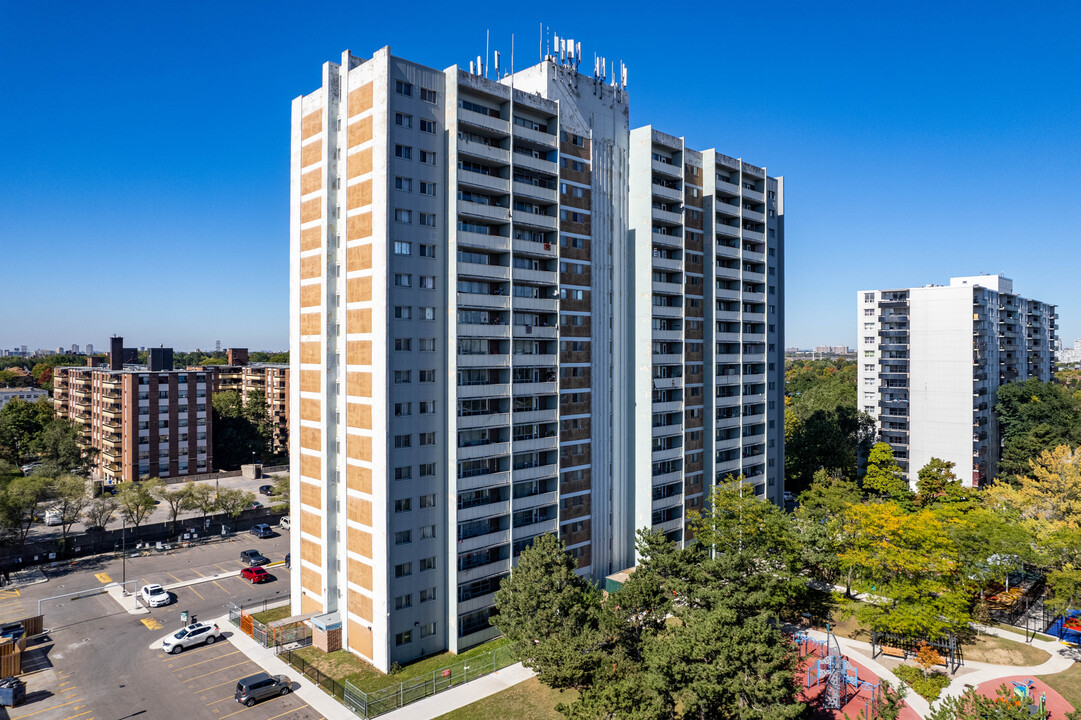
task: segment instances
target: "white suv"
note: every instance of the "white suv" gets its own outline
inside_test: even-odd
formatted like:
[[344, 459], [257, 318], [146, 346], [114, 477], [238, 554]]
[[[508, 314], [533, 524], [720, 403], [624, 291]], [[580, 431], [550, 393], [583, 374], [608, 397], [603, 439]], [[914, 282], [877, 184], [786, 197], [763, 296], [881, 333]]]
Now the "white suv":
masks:
[[160, 584], [149, 584], [141, 587], [140, 594], [144, 602], [150, 607], [158, 607], [170, 604], [172, 600], [171, 596]]
[[289, 530], [291, 524], [289, 515], [285, 515], [280, 518], [279, 523], [279, 528], [285, 530]]
[[220, 637], [220, 631], [216, 624], [197, 622], [189, 625], [174, 634], [163, 639], [162, 644], [163, 650], [168, 653], [177, 654], [188, 648], [198, 645], [211, 644]]

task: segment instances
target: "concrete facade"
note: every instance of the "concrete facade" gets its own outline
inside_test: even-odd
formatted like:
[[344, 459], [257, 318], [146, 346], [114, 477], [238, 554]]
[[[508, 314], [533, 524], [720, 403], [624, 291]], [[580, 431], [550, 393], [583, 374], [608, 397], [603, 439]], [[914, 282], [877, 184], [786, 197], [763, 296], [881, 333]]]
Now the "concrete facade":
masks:
[[1002, 276], [952, 277], [949, 285], [859, 292], [857, 297], [859, 344], [857, 353], [859, 409], [875, 417], [880, 438], [893, 447], [896, 458], [914, 488], [918, 471], [934, 457], [956, 463], [954, 471], [965, 486], [977, 486], [994, 478], [1000, 451], [999, 428], [993, 411], [999, 385], [1030, 378], [1048, 381], [1054, 376], [1055, 306], [1014, 294], [1011, 280]]
[[44, 390], [36, 388], [0, 388], [0, 408], [3, 408], [6, 404], [12, 400], [17, 399], [29, 402], [33, 402], [42, 397], [48, 397], [49, 393]]
[[[456, 66], [440, 71], [397, 58], [385, 47], [366, 60], [344, 53], [340, 63], [325, 63], [321, 89], [293, 101], [290, 201], [290, 447], [294, 526], [291, 550], [299, 561], [292, 588], [294, 612], [341, 612], [344, 646], [382, 669], [445, 649], [456, 652], [492, 637], [493, 594], [524, 548], [541, 533], [560, 533], [583, 575], [597, 579], [634, 563], [634, 531], [653, 526], [684, 542], [683, 513], [699, 505], [716, 477], [743, 473], [763, 496], [780, 500], [783, 464], [783, 358], [783, 181], [725, 155], [687, 151], [679, 140], [665, 211], [653, 211], [652, 129], [637, 160], [625, 89], [552, 58], [495, 82]], [[725, 412], [724, 462], [716, 462], [718, 417]], [[685, 236], [657, 238], [656, 227], [687, 229]], [[720, 257], [736, 262], [727, 275], [713, 269]], [[735, 325], [721, 338], [713, 325], [722, 319]], [[675, 298], [657, 311], [656, 297]], [[722, 361], [725, 381], [713, 378]]]

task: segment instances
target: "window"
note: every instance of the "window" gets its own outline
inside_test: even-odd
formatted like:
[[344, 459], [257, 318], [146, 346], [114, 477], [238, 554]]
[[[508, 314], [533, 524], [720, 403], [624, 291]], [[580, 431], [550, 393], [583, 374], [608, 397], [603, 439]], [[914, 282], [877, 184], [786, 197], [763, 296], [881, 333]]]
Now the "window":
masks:
[[412, 92], [413, 86], [409, 83], [400, 80], [396, 80], [395, 85], [395, 89], [397, 93], [406, 96], [412, 96]]
[[435, 338], [421, 338], [419, 341], [419, 351], [424, 352], [435, 352]]
[[864, 364], [864, 370], [867, 372], [874, 372], [876, 368], [877, 367], [873, 364]]
[[412, 286], [411, 279], [412, 281], [412, 276], [408, 274], [394, 274], [394, 286], [404, 288], [408, 288]]
[[405, 384], [411, 382], [411, 370], [406, 370], [402, 371], [396, 370], [394, 373], [394, 384]]
[[400, 499], [394, 501], [394, 513], [402, 513], [411, 511], [411, 498]]
[[398, 610], [409, 608], [412, 606], [412, 597], [411, 593], [406, 595], [395, 597], [395, 609]]
[[873, 337], [865, 337], [864, 340], [865, 344], [874, 344], [875, 342], [875, 338]]
[[411, 535], [411, 530], [400, 531], [394, 533], [394, 545], [400, 545], [409, 544], [412, 542]]
[[394, 218], [396, 222], [407, 223], [412, 223], [412, 211], [403, 209], [395, 209], [394, 214]]
[[397, 449], [403, 449], [411, 447], [411, 435], [395, 435], [394, 438], [394, 447]]
[[876, 410], [875, 406], [871, 405], [872, 406], [864, 406], [864, 412], [874, 415]]
[[[435, 445], [435, 432], [425, 432], [419, 434], [419, 446], [430, 446]], [[430, 474], [434, 474], [434, 470], [433, 472]], [[422, 477], [424, 474], [422, 472]]]
[[412, 319], [412, 308], [408, 306], [394, 306], [394, 319]]
[[419, 312], [418, 317], [421, 320], [435, 320], [435, 307], [422, 307], [424, 306], [418, 308]]
[[422, 638], [429, 637], [435, 634], [436, 630], [436, 622], [424, 624], [420, 628], [420, 637]]
[[412, 188], [412, 182], [411, 178], [399, 177], [395, 177], [395, 189], [407, 192], [411, 192]]
[[436, 192], [436, 183], [426, 182], [420, 182], [419, 191], [421, 195], [435, 196]]
[[420, 162], [425, 164], [434, 165], [436, 164], [436, 153], [429, 151], [421, 150], [419, 158]]
[[435, 401], [419, 401], [419, 414], [435, 414]]
[[435, 252], [435, 245], [429, 245], [422, 244], [420, 247], [420, 257], [434, 258], [436, 257]]
[[424, 526], [420, 528], [420, 540], [430, 540], [435, 538], [436, 526], [434, 525], [430, 525], [428, 526]]
[[394, 241], [394, 254], [399, 255], [407, 256], [411, 255], [412, 243], [400, 241]]
[[[435, 507], [435, 494], [428, 494], [420, 496], [419, 501], [419, 508], [430, 508]], [[423, 531], [422, 534], [423, 537]]]
[[875, 350], [865, 350], [864, 355], [864, 357], [868, 358], [872, 358], [875, 357]]
[[407, 352], [412, 351], [412, 345], [411, 338], [394, 338], [394, 351]]
[[420, 477], [431, 477], [436, 474], [435, 469], [436, 466], [435, 463], [426, 463], [424, 464], [420, 464], [418, 469]]
[[425, 213], [421, 212], [423, 213], [419, 213], [419, 225], [427, 227], [436, 227], [436, 215], [432, 213]]
[[411, 159], [412, 155], [412, 148], [409, 146], [399, 145], [395, 145], [395, 157], [406, 160]]
[[404, 631], [406, 632], [399, 633], [395, 635], [395, 642], [396, 646], [402, 646], [411, 643], [412, 637], [412, 631]]
[[864, 316], [873, 316], [875, 312], [873, 308], [868, 308], [864, 309]]
[[434, 556], [427, 558], [422, 558], [419, 563], [419, 569], [421, 572], [430, 570], [434, 570], [436, 566], [436, 559]]
[[419, 123], [419, 127], [420, 131], [433, 134], [436, 132], [436, 126], [434, 121], [429, 120], [421, 119]]
[[436, 587], [429, 588], [420, 590], [419, 595], [419, 602], [423, 603], [426, 602], [431, 601], [436, 599]]
[[405, 466], [401, 467], [394, 468], [394, 480], [409, 480], [412, 476], [411, 469], [412, 471], [412, 466]]
[[424, 289], [434, 289], [435, 285], [435, 276], [420, 276], [419, 288]]
[[420, 370], [418, 373], [418, 381], [421, 383], [435, 383], [435, 370]]
[[437, 98], [436, 91], [431, 89], [421, 88], [420, 93], [420, 99], [427, 102], [433, 103], [437, 103]]
[[869, 293], [864, 293], [864, 302], [874, 302], [875, 298], [875, 294], [872, 292], [867, 292]]
[[404, 403], [394, 403], [394, 414], [396, 417], [411, 416], [411, 402], [406, 402]]
[[412, 563], [410, 562], [395, 565], [395, 578], [405, 577], [412, 574]]
[[402, 127], [407, 128], [412, 128], [412, 116], [410, 115], [398, 112], [399, 113], [395, 113], [395, 124]]

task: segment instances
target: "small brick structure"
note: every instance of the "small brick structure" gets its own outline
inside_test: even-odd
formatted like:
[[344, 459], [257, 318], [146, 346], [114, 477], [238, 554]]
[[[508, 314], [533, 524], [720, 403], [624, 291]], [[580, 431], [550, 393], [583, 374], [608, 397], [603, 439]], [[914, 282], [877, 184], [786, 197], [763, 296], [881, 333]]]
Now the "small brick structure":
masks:
[[332, 652], [342, 649], [342, 642], [341, 621], [339, 613], [335, 612], [314, 617], [311, 621], [313, 628], [312, 645], [325, 652]]

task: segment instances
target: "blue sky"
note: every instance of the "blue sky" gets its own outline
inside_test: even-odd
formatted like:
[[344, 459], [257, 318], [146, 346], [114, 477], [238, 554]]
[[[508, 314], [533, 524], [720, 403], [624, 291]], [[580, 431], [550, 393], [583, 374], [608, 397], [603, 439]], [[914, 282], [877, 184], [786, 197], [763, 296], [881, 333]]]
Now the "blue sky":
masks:
[[318, 87], [321, 62], [338, 59], [345, 48], [365, 57], [388, 43], [394, 53], [441, 69], [484, 53], [485, 29], [506, 59], [515, 33], [517, 67], [537, 61], [538, 22], [581, 42], [584, 51], [628, 64], [632, 126], [651, 123], [699, 148], [713, 147], [786, 177], [787, 345], [855, 344], [855, 294], [858, 289], [944, 283], [950, 275], [1005, 272], [1018, 292], [1060, 305], [1060, 334], [1068, 344], [1081, 334], [1076, 276], [1081, 220], [1081, 62], [1075, 38], [1081, 11], [1066, 3], [1035, 6], [1000, 3], [694, 3], [575, 5], [557, 14], [560, 5], [425, 3], [23, 3], [0, 5], [0, 262], [5, 291], [0, 318], [0, 346], [105, 345], [110, 334], [123, 334], [129, 344], [211, 348], [219, 338], [225, 346], [287, 347], [289, 101]]

